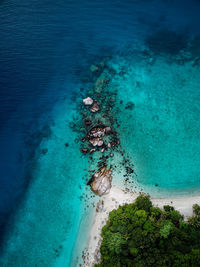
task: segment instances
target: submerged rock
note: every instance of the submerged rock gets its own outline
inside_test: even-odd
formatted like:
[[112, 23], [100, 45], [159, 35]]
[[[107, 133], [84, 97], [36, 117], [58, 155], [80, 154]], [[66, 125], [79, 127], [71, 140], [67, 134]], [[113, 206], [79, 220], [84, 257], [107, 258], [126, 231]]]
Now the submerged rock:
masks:
[[91, 119], [86, 119], [85, 118], [84, 123], [86, 126], [90, 126], [92, 123]]
[[105, 128], [100, 127], [96, 127], [94, 128], [89, 132], [89, 136], [92, 137], [103, 137], [105, 134]]
[[101, 93], [104, 89], [105, 85], [109, 82], [109, 78], [106, 73], [103, 72], [96, 81], [95, 84], [95, 92], [97, 93]]
[[88, 97], [84, 99], [83, 100], [84, 105], [92, 105], [93, 103], [93, 99], [89, 97]]
[[93, 148], [89, 151], [90, 153], [91, 154], [97, 150], [94, 148]]
[[95, 103], [90, 109], [90, 111], [94, 113], [99, 111], [100, 110], [99, 105]]
[[98, 72], [98, 66], [92, 64], [90, 67], [90, 71], [93, 72]]
[[93, 192], [98, 195], [101, 196], [109, 193], [111, 188], [111, 171], [109, 168], [107, 171], [106, 167], [104, 167], [100, 169], [100, 171], [95, 173], [92, 177], [92, 181], [90, 185]]
[[105, 132], [106, 134], [110, 134], [111, 132], [111, 127], [110, 126], [106, 126], [105, 128]]

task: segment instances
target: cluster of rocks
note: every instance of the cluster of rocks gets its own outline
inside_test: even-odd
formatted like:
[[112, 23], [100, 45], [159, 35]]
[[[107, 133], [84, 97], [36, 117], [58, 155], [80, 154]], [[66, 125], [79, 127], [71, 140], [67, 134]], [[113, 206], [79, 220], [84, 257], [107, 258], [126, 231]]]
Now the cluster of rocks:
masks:
[[92, 98], [88, 97], [84, 99], [83, 100], [84, 105], [88, 106], [92, 106], [90, 107], [90, 111], [94, 113], [99, 111], [100, 109], [100, 108], [97, 102], [94, 102]]
[[[115, 155], [115, 151], [120, 153], [123, 158], [123, 151], [119, 148], [120, 142], [118, 134], [115, 128], [119, 127], [116, 116], [118, 109], [114, 104], [116, 100], [117, 91], [113, 87], [111, 77], [113, 74], [107, 69], [103, 69], [103, 65], [92, 65], [90, 70], [96, 77], [92, 88], [87, 90], [87, 94], [85, 98], [82, 99], [82, 103], [77, 108], [82, 116], [82, 120], [77, 123], [71, 122], [70, 127], [79, 134], [80, 138], [77, 139], [76, 142], [82, 141], [81, 151], [84, 155], [88, 155], [91, 161], [90, 166], [93, 166], [92, 174], [87, 184], [90, 185], [92, 191], [99, 196], [109, 193], [111, 186], [111, 169], [115, 168], [113, 159], [111, 160]], [[134, 105], [130, 102], [126, 105], [126, 109], [133, 109]], [[128, 169], [127, 176], [130, 172]]]
[[[87, 129], [87, 133], [85, 137], [83, 137], [81, 141], [85, 143], [85, 147], [80, 150], [85, 154], [89, 153], [91, 154], [96, 151], [100, 150], [102, 154], [107, 148], [111, 148], [111, 142], [105, 143], [104, 137], [106, 137], [112, 134], [112, 132], [111, 127], [102, 123], [97, 124], [93, 125], [92, 119], [88, 118], [84, 118], [84, 123]], [[109, 168], [108, 170], [106, 166], [101, 167], [98, 172], [94, 173], [88, 184], [90, 184], [92, 191], [96, 194], [100, 196], [109, 193], [111, 186], [111, 171]], [[85, 106], [89, 106], [89, 108], [90, 112], [95, 113], [93, 112], [98, 112], [100, 109], [99, 103], [91, 98], [92, 97], [88, 97], [84, 99], [83, 98], [83, 103]], [[112, 152], [110, 156], [113, 156]], [[86, 146], [87, 143], [87, 148]]]
[[[110, 147], [114, 146], [114, 142], [105, 142], [104, 137], [108, 136], [109, 135], [114, 135], [115, 133], [116, 132], [112, 131], [110, 126], [102, 123], [99, 121], [100, 123], [95, 124], [90, 117], [88, 117], [84, 119], [84, 124], [86, 128], [87, 134], [82, 138], [82, 142], [84, 142], [85, 143], [83, 148], [81, 148], [81, 151], [85, 154], [90, 153], [90, 154], [98, 150], [99, 150], [103, 153], [108, 148], [112, 148]], [[83, 99], [83, 103], [86, 107], [89, 106], [89, 110], [93, 113], [99, 111], [100, 109], [99, 103], [98, 105], [97, 102], [90, 97], [86, 97], [88, 98]], [[117, 144], [119, 144], [119, 141], [117, 141]], [[113, 155], [114, 154], [110, 155], [113, 156]]]
[[[111, 128], [108, 126], [102, 124], [100, 125], [96, 125], [90, 129], [89, 130], [86, 136], [82, 138], [82, 142], [84, 142], [88, 141], [89, 146], [82, 148], [81, 151], [85, 154], [89, 152], [91, 153], [97, 150], [95, 149], [103, 146], [104, 144], [104, 148], [101, 149], [101, 153], [105, 151], [105, 144], [103, 138], [104, 136], [108, 136], [111, 132]], [[88, 119], [87, 118], [85, 122], [87, 126], [89, 126], [93, 123]], [[108, 148], [110, 145], [109, 144], [108, 142]], [[91, 145], [92, 147], [92, 148], [90, 147]]]

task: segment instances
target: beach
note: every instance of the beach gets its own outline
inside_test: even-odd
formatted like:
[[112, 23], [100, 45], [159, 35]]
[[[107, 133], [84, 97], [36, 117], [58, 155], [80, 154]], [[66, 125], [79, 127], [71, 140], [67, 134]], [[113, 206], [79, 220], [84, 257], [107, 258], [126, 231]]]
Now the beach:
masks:
[[[99, 258], [100, 254], [99, 255], [99, 250], [102, 238], [101, 237], [101, 228], [105, 225], [109, 214], [113, 209], [117, 209], [121, 205], [133, 203], [140, 194], [129, 191], [120, 189], [119, 187], [113, 186], [108, 194], [103, 196], [99, 201], [103, 201], [103, 208], [97, 211], [93, 219], [92, 227], [91, 227], [89, 235], [90, 235], [88, 246], [88, 249], [85, 255], [84, 264], [85, 267], [93, 267], [96, 262]], [[194, 213], [192, 207], [195, 203], [200, 205], [200, 196], [180, 196], [182, 197], [162, 198], [151, 198], [152, 204], [161, 208], [165, 205], [171, 205], [183, 215], [184, 215], [185, 220]]]

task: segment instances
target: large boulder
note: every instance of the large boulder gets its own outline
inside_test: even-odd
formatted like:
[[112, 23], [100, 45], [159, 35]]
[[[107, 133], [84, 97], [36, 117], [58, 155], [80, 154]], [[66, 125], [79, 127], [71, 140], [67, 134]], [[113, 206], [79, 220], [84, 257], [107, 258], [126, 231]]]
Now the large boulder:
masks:
[[98, 195], [101, 196], [109, 193], [111, 188], [111, 171], [109, 168], [107, 171], [106, 167], [104, 167], [102, 168], [92, 176], [92, 181], [90, 185], [93, 192]]
[[89, 97], [88, 97], [84, 99], [83, 100], [84, 105], [92, 105], [93, 103], [93, 99]]

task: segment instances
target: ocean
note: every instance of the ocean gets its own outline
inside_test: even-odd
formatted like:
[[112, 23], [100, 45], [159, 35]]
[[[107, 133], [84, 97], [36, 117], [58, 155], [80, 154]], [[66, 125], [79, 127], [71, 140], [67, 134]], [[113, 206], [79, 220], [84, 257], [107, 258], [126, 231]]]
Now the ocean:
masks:
[[93, 88], [98, 75], [91, 73], [89, 66], [105, 62], [105, 70], [109, 70], [112, 75], [112, 85], [109, 90], [117, 89], [115, 107], [118, 111], [115, 115], [119, 123], [118, 132], [120, 136], [121, 147], [134, 167], [134, 173], [128, 186], [124, 179], [123, 169], [119, 163], [121, 159], [116, 153], [112, 159], [118, 166], [112, 175], [118, 178], [112, 182], [122, 186], [160, 196], [172, 195], [195, 194], [199, 193], [200, 181], [199, 169], [200, 158], [199, 123], [200, 79], [199, 71], [200, 63], [200, 2], [196, 0], [188, 1], [153, 0], [149, 1], [143, 0], [73, 1], [61, 0], [56, 2], [48, 1], [1, 0], [0, 5], [0, 188], [0, 266], [77, 266], [81, 261], [81, 251], [87, 247], [87, 234], [97, 199], [86, 184], [90, 177], [90, 158], [83, 155], [80, 150], [81, 145], [77, 132], [73, 130], [72, 124], [80, 124], [81, 118], [80, 107], [82, 100]]

